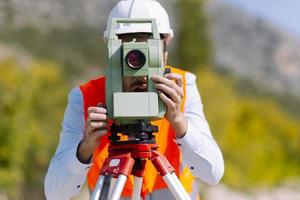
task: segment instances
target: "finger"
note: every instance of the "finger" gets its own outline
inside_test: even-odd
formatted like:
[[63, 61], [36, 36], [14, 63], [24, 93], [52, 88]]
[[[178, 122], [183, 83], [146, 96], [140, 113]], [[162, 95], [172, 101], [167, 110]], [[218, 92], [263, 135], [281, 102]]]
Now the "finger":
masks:
[[168, 95], [175, 103], [179, 103], [181, 102], [181, 98], [178, 94], [175, 89], [169, 87], [163, 84], [155, 84], [155, 86], [154, 84], [155, 88], [165, 93], [167, 97]]
[[174, 81], [171, 80], [179, 81], [179, 82], [182, 86], [182, 76], [178, 74], [174, 73], [168, 73], [170, 74], [166, 74], [165, 77], [163, 77], [156, 75], [156, 74], [151, 77], [154, 82], [159, 82], [164, 83], [171, 86], [172, 85], [174, 84]]
[[183, 80], [182, 75], [174, 73], [169, 73], [165, 75], [165, 79], [166, 78], [170, 80], [173, 80], [171, 79], [175, 80], [175, 81], [179, 87], [183, 87]]
[[90, 126], [94, 128], [92, 129], [100, 129], [104, 127], [105, 128], [107, 128], [108, 123], [106, 122], [92, 122], [94, 121], [90, 122]]
[[89, 107], [88, 109], [88, 113], [96, 112], [97, 113], [106, 113], [107, 112], [105, 108], [101, 107]]
[[152, 81], [156, 82], [157, 83], [163, 83], [169, 86], [173, 85], [174, 83], [174, 82], [161, 76], [154, 74], [156, 75], [154, 75], [151, 77]]
[[172, 109], [175, 108], [175, 103], [162, 92], [160, 91], [158, 92], [160, 99], [161, 97], [161, 99], [166, 105], [168, 109]]
[[90, 121], [92, 122], [87, 123], [86, 128], [86, 134], [91, 135], [93, 131], [94, 132], [96, 130], [103, 130], [108, 128], [108, 123], [106, 122], [94, 122]]
[[163, 77], [161, 77], [157, 75], [153, 75], [152, 78], [152, 80], [156, 83], [162, 83], [174, 89], [175, 89], [179, 96], [180, 94], [181, 98], [183, 96], [183, 92], [181, 86], [180, 88], [178, 84], [173, 81]]
[[86, 122], [86, 126], [90, 126], [90, 123], [93, 122], [108, 122], [108, 119], [106, 114], [92, 113], [90, 113], [88, 117]]
[[96, 121], [94, 120], [99, 121], [107, 121], [107, 116], [106, 114], [91, 112], [93, 113], [89, 113], [88, 119], [89, 117], [88, 121]]

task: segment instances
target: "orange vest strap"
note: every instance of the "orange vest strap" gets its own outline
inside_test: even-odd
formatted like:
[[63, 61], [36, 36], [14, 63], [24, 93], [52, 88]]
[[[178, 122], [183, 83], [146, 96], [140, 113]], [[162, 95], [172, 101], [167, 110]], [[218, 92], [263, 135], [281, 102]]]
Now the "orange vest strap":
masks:
[[93, 106], [97, 106], [98, 103], [105, 103], [105, 98], [106, 100], [105, 93], [105, 76], [104, 78], [103, 76], [96, 79], [94, 79], [85, 84], [81, 85], [80, 88], [82, 92], [83, 96], [84, 108], [84, 114], [85, 120], [87, 119], [88, 115], [87, 111], [88, 107]]

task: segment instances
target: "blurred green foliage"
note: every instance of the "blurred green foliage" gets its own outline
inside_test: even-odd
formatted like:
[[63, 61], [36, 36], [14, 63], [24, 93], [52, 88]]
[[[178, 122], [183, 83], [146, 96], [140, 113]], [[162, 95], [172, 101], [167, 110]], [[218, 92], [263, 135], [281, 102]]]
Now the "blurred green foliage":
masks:
[[179, 24], [179, 28], [175, 34], [178, 35], [178, 39], [176, 48], [176, 52], [175, 61], [178, 62], [178, 65], [183, 65], [185, 69], [194, 72], [201, 68], [205, 68], [212, 65], [212, 48], [209, 31], [208, 23], [209, 21], [204, 11], [205, 0], [177, 0], [177, 13]]
[[63, 29], [54, 27], [44, 31], [42, 28], [31, 25], [18, 28], [13, 28], [7, 27], [6, 31], [0, 31], [0, 38], [3, 42], [14, 45], [21, 49], [21, 51], [28, 52], [38, 59], [47, 60], [58, 63], [63, 66], [63, 72], [69, 78], [73, 78], [89, 67], [99, 66], [99, 63], [105, 63], [106, 53], [99, 53], [101, 52], [105, 52], [105, 45], [102, 39], [102, 34], [98, 29], [78, 24], [76, 24], [68, 28]]
[[300, 177], [300, 119], [289, 113], [275, 101], [270, 97], [257, 98], [254, 92], [251, 97], [238, 92], [237, 87], [238, 81], [228, 76], [221, 75], [210, 70], [199, 70], [197, 76], [205, 112], [211, 127], [213, 133], [223, 152], [225, 161], [225, 174], [223, 182], [231, 186], [239, 188], [246, 188], [263, 185], [266, 186], [272, 186], [290, 178]]
[[43, 181], [49, 161], [53, 154], [58, 141], [60, 126], [66, 101], [68, 88], [61, 73], [55, 65], [45, 62], [32, 63], [25, 67], [18, 64], [14, 58], [10, 58], [0, 61], [0, 89], [1, 93], [0, 98], [0, 177], [0, 188], [12, 199], [42, 199], [43, 195]]

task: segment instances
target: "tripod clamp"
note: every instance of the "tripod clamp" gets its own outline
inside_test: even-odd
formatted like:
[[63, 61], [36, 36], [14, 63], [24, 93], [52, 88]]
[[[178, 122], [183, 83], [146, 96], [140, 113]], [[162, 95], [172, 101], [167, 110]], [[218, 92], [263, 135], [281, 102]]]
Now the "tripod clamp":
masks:
[[[140, 121], [137, 123], [133, 124], [117, 125], [113, 123], [110, 129], [111, 134], [108, 138], [114, 143], [120, 143], [121, 141], [120, 142], [121, 137], [117, 134], [120, 133], [130, 136], [134, 136], [137, 141], [125, 141], [128, 143], [155, 143], [155, 137], [152, 133], [158, 132], [158, 126], [153, 125], [149, 122]], [[121, 142], [124, 143], [124, 141]], [[139, 141], [141, 142], [136, 142]]]

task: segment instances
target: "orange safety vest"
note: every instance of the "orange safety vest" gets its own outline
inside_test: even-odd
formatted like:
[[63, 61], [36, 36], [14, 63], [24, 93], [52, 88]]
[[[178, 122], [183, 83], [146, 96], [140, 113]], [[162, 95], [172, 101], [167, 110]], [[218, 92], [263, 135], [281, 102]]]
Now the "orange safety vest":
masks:
[[[172, 166], [174, 167], [176, 174], [189, 194], [192, 190], [192, 186], [194, 177], [187, 167], [183, 168], [180, 174], [181, 153], [175, 141], [175, 132], [165, 118], [162, 119], [151, 122], [154, 125], [159, 126], [159, 131], [156, 135], [156, 141], [159, 147], [158, 151], [166, 156]], [[87, 111], [88, 107], [97, 105], [100, 103], [105, 103], [105, 77], [100, 77], [80, 86], [83, 95], [84, 107], [84, 116], [86, 121], [88, 115]], [[97, 182], [102, 165], [105, 159], [108, 155], [108, 148], [109, 142], [108, 137], [109, 133], [102, 137], [101, 136], [101, 141], [99, 146], [93, 153], [92, 165], [88, 173], [87, 178], [89, 188], [93, 190]], [[162, 178], [158, 174], [151, 162], [146, 163], [145, 175], [143, 178], [143, 184], [141, 193], [143, 197], [147, 194], [159, 189], [166, 189], [167, 187]], [[182, 75], [184, 88], [184, 97], [181, 106], [181, 110], [183, 113], [186, 94], [186, 84], [185, 71], [175, 68], [167, 66], [169, 68], [171, 68], [171, 72]], [[132, 193], [133, 183], [133, 177], [129, 176], [122, 193], [122, 197], [130, 197]]]

